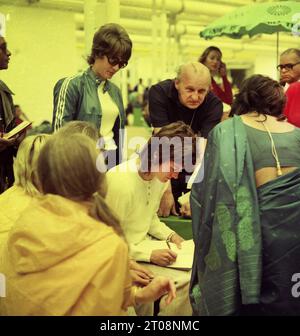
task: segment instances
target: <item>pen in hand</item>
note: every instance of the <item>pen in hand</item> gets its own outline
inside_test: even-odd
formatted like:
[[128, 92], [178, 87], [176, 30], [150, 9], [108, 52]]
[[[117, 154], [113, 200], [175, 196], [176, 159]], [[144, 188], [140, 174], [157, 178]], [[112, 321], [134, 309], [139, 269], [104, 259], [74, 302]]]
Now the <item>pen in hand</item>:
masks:
[[172, 250], [171, 247], [169, 240], [166, 240], [166, 243], [168, 247], [168, 249]]

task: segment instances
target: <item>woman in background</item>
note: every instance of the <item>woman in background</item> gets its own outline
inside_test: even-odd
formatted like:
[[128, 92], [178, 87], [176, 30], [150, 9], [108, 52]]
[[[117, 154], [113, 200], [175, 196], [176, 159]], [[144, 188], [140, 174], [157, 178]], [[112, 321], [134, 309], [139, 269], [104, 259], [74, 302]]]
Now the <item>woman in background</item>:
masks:
[[204, 177], [201, 183], [193, 183], [191, 199], [193, 232], [195, 244], [195, 252], [190, 295], [194, 313], [198, 315], [229, 315], [236, 314], [271, 315], [300, 315], [300, 300], [292, 292], [297, 293], [297, 273], [299, 273], [300, 247], [300, 130], [286, 121], [283, 112], [285, 97], [283, 90], [278, 82], [261, 75], [254, 75], [245, 81], [232, 106], [233, 117], [219, 124], [210, 132], [204, 158]]
[[7, 242], [3, 247], [0, 263], [0, 272], [7, 276], [7, 297], [0, 301], [0, 315], [124, 315], [128, 306], [156, 300], [167, 292], [170, 293], [165, 303], [170, 303], [175, 296], [174, 284], [166, 278], [157, 277], [146, 287], [139, 289], [132, 287], [128, 264], [128, 248], [118, 221], [110, 211], [104, 200], [105, 190], [102, 186], [106, 176], [97, 170], [96, 163], [99, 154], [95, 147], [95, 142], [83, 134], [74, 134], [66, 137], [64, 132], [59, 132], [51, 137], [40, 153], [38, 161], [38, 172], [39, 186], [45, 197], [35, 200], [35, 205], [25, 210], [9, 234]]
[[[225, 63], [222, 62], [222, 53], [220, 49], [214, 46], [210, 46], [203, 52], [198, 61], [206, 66], [207, 66], [210, 71], [211, 75], [212, 83], [212, 92], [223, 102], [231, 106], [233, 99], [233, 97], [231, 85], [227, 78], [227, 72]], [[216, 83], [215, 77], [222, 77], [222, 86]]]

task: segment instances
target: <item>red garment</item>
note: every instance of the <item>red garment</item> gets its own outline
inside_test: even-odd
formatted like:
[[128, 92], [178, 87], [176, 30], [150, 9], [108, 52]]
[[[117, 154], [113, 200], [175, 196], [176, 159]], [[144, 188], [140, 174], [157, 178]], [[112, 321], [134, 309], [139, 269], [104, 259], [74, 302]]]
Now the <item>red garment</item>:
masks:
[[212, 77], [212, 92], [223, 102], [229, 105], [231, 105], [233, 101], [233, 97], [231, 85], [226, 76], [222, 77], [224, 92], [221, 88]]
[[15, 124], [18, 125], [24, 121], [20, 118], [18, 117], [17, 117], [15, 119]]
[[287, 117], [288, 121], [289, 122], [297, 127], [300, 127], [300, 82], [298, 82], [290, 84], [286, 92], [287, 100], [286, 107], [285, 105], [284, 113]]

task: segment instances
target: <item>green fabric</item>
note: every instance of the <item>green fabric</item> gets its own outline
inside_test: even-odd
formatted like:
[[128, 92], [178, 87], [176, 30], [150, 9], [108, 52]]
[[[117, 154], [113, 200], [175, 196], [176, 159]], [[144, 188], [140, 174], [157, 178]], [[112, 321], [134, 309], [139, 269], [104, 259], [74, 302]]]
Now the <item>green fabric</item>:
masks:
[[[272, 154], [271, 143], [268, 133], [264, 131], [256, 129], [245, 124], [245, 127], [249, 141], [249, 145], [250, 147], [255, 171], [265, 167], [276, 167], [276, 162]], [[299, 149], [300, 143], [300, 129], [296, 128], [292, 132], [278, 133], [272, 133], [272, 135], [281, 166], [284, 167], [300, 167], [300, 153]]]
[[199, 35], [205, 39], [209, 39], [220, 36], [226, 36], [238, 39], [245, 35], [249, 35], [250, 38], [255, 35], [264, 33], [269, 34], [282, 31], [291, 32], [294, 28], [297, 32], [298, 25], [296, 24], [297, 20], [292, 18], [294, 15], [300, 13], [300, 3], [297, 1], [286, 1], [282, 2], [269, 2], [249, 5], [241, 7], [218, 19], [204, 29]]
[[292, 295], [292, 287], [296, 283], [291, 281], [294, 274], [299, 273], [300, 255], [300, 169], [297, 169], [292, 172], [284, 175], [263, 185], [257, 189], [259, 202], [263, 242], [263, 274], [260, 304], [257, 311], [265, 315], [300, 315], [300, 299]]
[[14, 108], [12, 98], [13, 93], [7, 86], [4, 82], [0, 80], [0, 92], [3, 110], [5, 123], [5, 130], [4, 130], [6, 133], [10, 131], [14, 126], [14, 118], [15, 120], [14, 113]]
[[[102, 80], [95, 75], [95, 74], [90, 67], [85, 71], [72, 77], [60, 79], [56, 84], [54, 89], [53, 127], [56, 132], [66, 122], [73, 120], [81, 120], [91, 122], [100, 130], [102, 115], [101, 103], [99, 102], [98, 91], [98, 86], [101, 84]], [[125, 113], [120, 89], [115, 84], [108, 80], [107, 79], [103, 90], [108, 92], [112, 99], [116, 104], [119, 110], [120, 128], [124, 130], [125, 124]]]
[[160, 220], [182, 237], [187, 240], [193, 238], [192, 235], [192, 223], [191, 219], [184, 218], [175, 216], [170, 216], [168, 217], [160, 217]]
[[258, 204], [251, 154], [244, 125], [240, 117], [236, 116], [218, 125], [212, 130], [209, 136], [204, 159], [204, 179], [199, 183], [194, 183], [192, 188], [191, 197], [193, 235], [195, 243], [195, 252], [193, 269], [191, 281], [190, 296], [194, 314], [199, 315], [227, 315], [236, 313], [243, 304], [259, 303], [261, 278], [261, 234]]

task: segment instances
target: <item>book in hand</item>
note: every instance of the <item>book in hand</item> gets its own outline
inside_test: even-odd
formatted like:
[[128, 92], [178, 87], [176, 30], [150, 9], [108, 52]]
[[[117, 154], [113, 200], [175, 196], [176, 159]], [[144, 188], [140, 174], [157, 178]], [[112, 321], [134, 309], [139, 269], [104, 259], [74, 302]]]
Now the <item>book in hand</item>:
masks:
[[4, 133], [3, 136], [4, 139], [10, 139], [18, 135], [24, 131], [28, 127], [33, 123], [28, 121], [23, 121], [9, 132], [8, 133]]
[[191, 269], [193, 264], [194, 250], [194, 242], [191, 238], [190, 240], [186, 240], [181, 243], [181, 249], [178, 249], [176, 244], [172, 243], [169, 243], [172, 251], [174, 251], [177, 255], [176, 261], [166, 267], [173, 268], [184, 270], [189, 270]]

